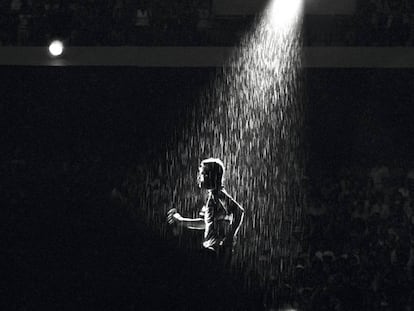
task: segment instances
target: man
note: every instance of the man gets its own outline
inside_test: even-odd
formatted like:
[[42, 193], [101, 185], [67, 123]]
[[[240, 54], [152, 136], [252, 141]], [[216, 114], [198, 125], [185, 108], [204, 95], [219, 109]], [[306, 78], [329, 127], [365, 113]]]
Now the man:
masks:
[[200, 188], [208, 191], [208, 198], [200, 213], [200, 218], [184, 218], [178, 213], [176, 209], [171, 209], [168, 213], [168, 223], [175, 224], [185, 228], [197, 230], [204, 230], [203, 246], [207, 253], [214, 255], [223, 266], [229, 266], [234, 245], [236, 241], [236, 237], [242, 222], [244, 214], [244, 210], [225, 190], [223, 184], [224, 166], [221, 160], [213, 158], [209, 158], [201, 162], [198, 175], [198, 184]]

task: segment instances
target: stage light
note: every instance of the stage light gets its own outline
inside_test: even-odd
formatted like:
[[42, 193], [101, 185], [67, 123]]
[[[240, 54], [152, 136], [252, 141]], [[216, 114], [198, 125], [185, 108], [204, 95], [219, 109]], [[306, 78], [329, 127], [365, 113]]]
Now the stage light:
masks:
[[62, 41], [56, 40], [49, 45], [49, 52], [52, 56], [57, 57], [61, 55], [62, 55], [64, 48]]
[[297, 19], [303, 10], [303, 0], [272, 0], [269, 4], [268, 8], [269, 18], [271, 22], [274, 27], [281, 28], [290, 27]]

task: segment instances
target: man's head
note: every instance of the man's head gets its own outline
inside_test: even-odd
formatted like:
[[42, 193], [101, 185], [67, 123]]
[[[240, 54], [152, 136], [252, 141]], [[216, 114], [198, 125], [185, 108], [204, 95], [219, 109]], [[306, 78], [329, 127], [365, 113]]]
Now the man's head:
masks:
[[217, 189], [221, 189], [223, 186], [224, 164], [220, 159], [214, 158], [210, 158], [202, 161], [199, 168], [198, 179], [198, 184], [200, 188], [205, 189], [212, 190]]

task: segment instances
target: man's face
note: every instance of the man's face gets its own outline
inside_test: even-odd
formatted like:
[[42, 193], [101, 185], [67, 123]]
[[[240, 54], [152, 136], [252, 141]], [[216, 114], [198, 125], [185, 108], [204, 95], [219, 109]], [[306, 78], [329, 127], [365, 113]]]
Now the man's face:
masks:
[[209, 182], [208, 174], [206, 171], [204, 166], [202, 165], [200, 165], [198, 174], [197, 181], [199, 188], [203, 189], [207, 189], [210, 187]]

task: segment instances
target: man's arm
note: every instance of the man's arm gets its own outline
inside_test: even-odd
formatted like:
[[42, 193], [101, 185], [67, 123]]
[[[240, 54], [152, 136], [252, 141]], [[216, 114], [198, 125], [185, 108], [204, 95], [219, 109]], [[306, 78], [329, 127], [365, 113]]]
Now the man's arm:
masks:
[[235, 203], [235, 208], [233, 212], [233, 220], [232, 227], [229, 234], [231, 234], [233, 238], [234, 237], [237, 235], [243, 221], [244, 215], [244, 209], [237, 203]]
[[189, 218], [185, 218], [180, 215], [175, 209], [169, 211], [168, 216], [168, 222], [171, 224], [175, 223], [179, 225], [188, 229], [197, 230], [204, 230], [205, 228], [205, 224], [204, 219], [200, 218], [193, 218], [195, 219]]
[[196, 218], [192, 219], [190, 218], [186, 218], [182, 217], [179, 213], [175, 213], [173, 217], [177, 220], [176, 221], [179, 225], [184, 227], [188, 229], [199, 230], [204, 230], [205, 228], [205, 223], [203, 219], [201, 218]]

